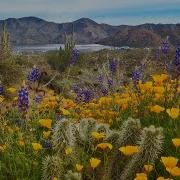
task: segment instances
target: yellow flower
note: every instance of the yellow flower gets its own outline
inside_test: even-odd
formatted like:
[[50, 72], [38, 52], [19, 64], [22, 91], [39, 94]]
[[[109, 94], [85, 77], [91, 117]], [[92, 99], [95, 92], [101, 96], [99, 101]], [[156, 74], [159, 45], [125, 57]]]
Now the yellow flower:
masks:
[[166, 169], [171, 175], [175, 177], [180, 176], [180, 168], [176, 166], [176, 167], [171, 168], [173, 169], [167, 168]]
[[161, 157], [161, 161], [166, 168], [170, 168], [170, 169], [174, 168], [177, 164], [178, 163], [178, 159], [174, 157]]
[[16, 92], [16, 88], [12, 87], [8, 88], [7, 91], [11, 93], [15, 93]]
[[22, 138], [20, 138], [19, 143], [20, 146], [24, 146], [25, 144], [24, 139]]
[[151, 112], [159, 113], [165, 110], [166, 109], [158, 105], [154, 105], [156, 106], [153, 106], [150, 108]]
[[46, 139], [48, 139], [49, 135], [50, 137], [51, 131], [43, 131], [43, 137]]
[[79, 172], [81, 172], [83, 168], [83, 165], [79, 164], [76, 164], [76, 170]]
[[157, 86], [155, 87], [154, 88], [154, 92], [157, 94], [161, 94], [161, 95], [165, 92], [165, 88], [161, 86]]
[[42, 127], [45, 127], [50, 129], [51, 128], [52, 120], [50, 119], [40, 119], [39, 122]]
[[172, 141], [174, 145], [176, 148], [180, 146], [180, 138], [175, 138], [173, 139], [172, 140]]
[[129, 156], [139, 152], [139, 147], [137, 146], [123, 146], [125, 147], [120, 147], [119, 150], [125, 155]]
[[14, 97], [13, 100], [13, 101], [17, 101], [18, 99], [18, 97]]
[[157, 180], [165, 180], [165, 178], [161, 176], [162, 177], [158, 177]]
[[167, 109], [166, 111], [171, 118], [174, 119], [178, 118], [179, 114], [179, 108], [170, 108], [172, 109]]
[[91, 134], [93, 138], [98, 139], [96, 140], [102, 139], [106, 137], [105, 133], [92, 132]]
[[150, 173], [153, 169], [153, 165], [149, 164], [145, 165], [144, 164], [144, 168], [147, 173]]
[[58, 178], [57, 177], [53, 177], [52, 180], [58, 180]]
[[4, 152], [7, 148], [7, 146], [5, 145], [0, 145], [0, 152]]
[[133, 180], [147, 180], [148, 178], [147, 179], [147, 174], [143, 173], [137, 173], [135, 179]]
[[165, 178], [161, 176], [162, 177], [158, 177], [157, 180], [174, 180], [170, 178]]
[[2, 96], [0, 96], [0, 102], [1, 104], [4, 100], [4, 97]]
[[72, 150], [73, 151], [71, 147], [67, 147], [65, 150], [65, 154], [68, 155], [72, 154]]
[[35, 151], [38, 151], [42, 149], [42, 145], [39, 143], [32, 143], [32, 146]]
[[97, 167], [101, 162], [102, 161], [96, 158], [91, 158], [90, 160], [90, 164], [93, 169]]
[[155, 83], [158, 84], [162, 84], [164, 80], [165, 80], [169, 77], [168, 76], [167, 74], [162, 74], [160, 75], [153, 75], [152, 77]]
[[63, 115], [65, 116], [69, 116], [71, 113], [67, 110], [63, 108], [60, 109]]
[[103, 150], [109, 148], [111, 150], [112, 149], [112, 145], [109, 143], [101, 143], [97, 145], [97, 147], [103, 149]]
[[180, 87], [178, 87], [177, 90], [178, 93], [180, 93]]

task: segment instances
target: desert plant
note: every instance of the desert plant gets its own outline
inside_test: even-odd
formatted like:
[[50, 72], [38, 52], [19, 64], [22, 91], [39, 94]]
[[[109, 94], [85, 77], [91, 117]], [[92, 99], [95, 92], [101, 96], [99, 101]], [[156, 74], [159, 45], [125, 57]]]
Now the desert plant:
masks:
[[74, 44], [73, 38], [66, 38], [65, 43], [64, 49], [60, 47], [59, 51], [54, 51], [50, 52], [47, 56], [48, 60], [47, 60], [50, 65], [53, 69], [55, 69], [59, 71], [63, 71], [70, 65], [71, 61], [71, 57], [73, 49], [75, 46], [75, 42]]
[[145, 128], [143, 129], [140, 141], [138, 142], [139, 146], [139, 153], [136, 154], [125, 167], [120, 177], [121, 180], [127, 180], [130, 178], [132, 178], [137, 170], [141, 170], [144, 164], [154, 164], [157, 159], [158, 159], [160, 154], [162, 150], [163, 144], [163, 138], [164, 140], [163, 133], [163, 129], [161, 128], [156, 128], [153, 126], [149, 126], [151, 127]]
[[3, 29], [1, 37], [0, 53], [0, 59], [3, 60], [4, 60], [10, 57], [11, 56], [11, 52], [9, 38], [9, 34], [8, 32], [5, 24], [3, 24]]
[[64, 167], [64, 163], [62, 159], [58, 156], [47, 156], [43, 162], [42, 171], [43, 169], [43, 174], [42, 179], [46, 180], [50, 180], [53, 178], [51, 177], [56, 177], [60, 179], [63, 177], [64, 177], [65, 170]]

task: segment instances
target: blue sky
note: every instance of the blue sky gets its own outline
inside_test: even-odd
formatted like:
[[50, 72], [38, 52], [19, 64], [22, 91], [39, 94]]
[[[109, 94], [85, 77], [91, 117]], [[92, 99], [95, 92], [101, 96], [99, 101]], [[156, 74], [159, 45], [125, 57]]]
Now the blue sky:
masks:
[[0, 19], [4, 19], [12, 17], [16, 17], [35, 16], [51, 21], [60, 22], [64, 22], [76, 20], [82, 17], [87, 17], [92, 19], [100, 23], [107, 23], [115, 25], [126, 24], [133, 25], [145, 23], [180, 23], [180, 0], [0, 0]]

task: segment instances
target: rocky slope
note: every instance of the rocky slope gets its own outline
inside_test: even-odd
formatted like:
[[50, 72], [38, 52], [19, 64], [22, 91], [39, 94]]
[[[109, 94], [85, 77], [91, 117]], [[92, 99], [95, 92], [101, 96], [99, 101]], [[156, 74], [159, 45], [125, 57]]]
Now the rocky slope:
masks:
[[13, 44], [20, 45], [50, 44], [53, 43], [63, 43], [66, 35], [70, 35], [73, 30], [76, 43], [81, 44], [97, 43], [107, 45], [119, 46], [142, 47], [156, 46], [161, 40], [167, 36], [171, 37], [170, 38], [170, 42], [174, 45], [180, 45], [180, 24], [145, 24], [137, 26], [128, 26], [124, 25], [118, 26], [113, 26], [106, 24], [99, 24], [92, 20], [87, 18], [82, 18], [76, 21], [68, 23], [64, 23], [58, 24], [59, 23], [50, 22], [34, 17], [25, 17], [17, 19], [13, 18], [0, 21], [0, 32], [2, 29], [3, 23], [5, 23], [7, 27], [10, 34], [10, 39]]

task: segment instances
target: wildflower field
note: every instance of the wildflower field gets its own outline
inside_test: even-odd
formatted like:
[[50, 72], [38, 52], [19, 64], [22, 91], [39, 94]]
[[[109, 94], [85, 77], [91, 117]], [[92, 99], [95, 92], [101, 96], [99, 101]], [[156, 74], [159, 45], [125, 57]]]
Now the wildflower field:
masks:
[[[97, 180], [161, 180], [180, 179], [180, 70], [180, 48], [173, 52], [173, 55], [169, 55], [171, 50], [168, 46], [168, 42], [163, 43], [161, 49], [158, 50], [156, 55], [154, 50], [148, 49], [144, 59], [140, 59], [129, 76], [125, 77], [125, 72], [120, 67], [121, 59], [116, 59], [108, 55], [105, 62], [100, 66], [93, 62], [91, 65], [93, 72], [88, 71], [84, 72], [78, 69], [79, 76], [74, 73], [80, 60], [82, 62], [87, 66], [86, 61], [87, 57], [82, 59], [81, 54], [72, 44], [67, 42], [64, 50], [60, 49], [59, 53], [48, 56], [49, 69], [53, 72], [50, 79], [46, 79], [47, 75], [41, 65], [34, 66], [30, 64], [31, 69], [24, 65], [22, 66], [24, 75], [19, 82], [9, 83], [1, 82], [0, 89], [0, 180]], [[52, 85], [56, 78], [62, 79], [60, 91]], [[7, 60], [12, 67], [19, 67], [17, 59], [13, 61]], [[154, 55], [153, 59], [148, 56], [149, 51]], [[151, 67], [152, 71], [146, 72]], [[57, 71], [60, 75], [56, 75]], [[5, 72], [1, 77], [5, 76]]]

